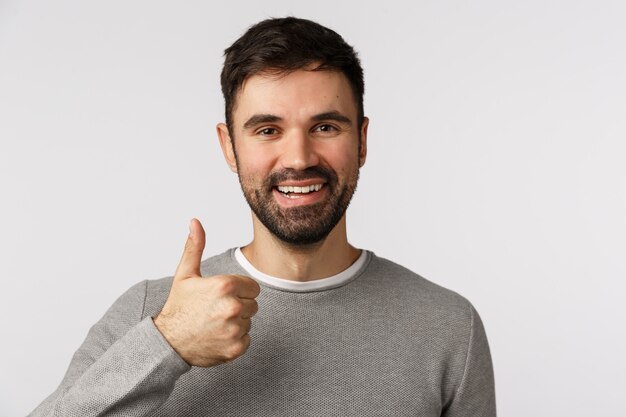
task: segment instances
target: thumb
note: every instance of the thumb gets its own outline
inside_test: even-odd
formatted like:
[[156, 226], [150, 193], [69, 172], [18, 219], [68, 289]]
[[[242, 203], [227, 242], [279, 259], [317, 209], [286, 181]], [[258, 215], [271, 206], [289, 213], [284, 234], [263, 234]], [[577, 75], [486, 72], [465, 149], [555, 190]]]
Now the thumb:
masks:
[[185, 245], [183, 253], [175, 274], [174, 280], [176, 281], [191, 277], [197, 277], [201, 276], [200, 268], [200, 264], [205, 244], [205, 232], [199, 220], [194, 218], [191, 221], [189, 226], [190, 232]]

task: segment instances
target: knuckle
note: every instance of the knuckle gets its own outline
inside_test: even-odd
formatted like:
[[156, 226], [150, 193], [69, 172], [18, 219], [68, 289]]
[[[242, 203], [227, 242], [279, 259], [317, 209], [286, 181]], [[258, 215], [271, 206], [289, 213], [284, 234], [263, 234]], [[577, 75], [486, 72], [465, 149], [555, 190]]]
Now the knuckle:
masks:
[[233, 293], [236, 288], [235, 284], [231, 278], [227, 276], [219, 276], [214, 278], [214, 284], [216, 292], [221, 295], [225, 295]]
[[226, 351], [226, 355], [227, 359], [231, 360], [236, 358], [242, 355], [246, 352], [248, 346], [247, 345], [243, 340], [241, 340], [234, 343], [228, 347]]
[[238, 317], [242, 314], [243, 306], [238, 300], [233, 299], [229, 299], [223, 301], [222, 311], [224, 316], [227, 318], [233, 318]]
[[259, 296], [261, 291], [261, 287], [260, 287], [259, 283], [254, 280], [252, 280], [254, 284], [255, 292], [255, 298]]
[[244, 330], [244, 334], [246, 335], [250, 332], [252, 325], [252, 323], [250, 319], [249, 319], [245, 321], [243, 325]]
[[223, 330], [223, 335], [225, 339], [229, 340], [233, 340], [238, 338], [241, 334], [241, 328], [237, 325], [233, 324], [231, 325], [227, 325]]

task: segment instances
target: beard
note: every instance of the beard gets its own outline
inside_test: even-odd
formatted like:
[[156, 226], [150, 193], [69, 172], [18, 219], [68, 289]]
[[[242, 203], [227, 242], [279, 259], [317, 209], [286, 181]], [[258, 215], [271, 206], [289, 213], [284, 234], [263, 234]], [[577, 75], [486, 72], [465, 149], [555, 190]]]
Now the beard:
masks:
[[[338, 177], [333, 170], [320, 166], [316, 166], [300, 171], [288, 169], [273, 172], [257, 186], [251, 178], [238, 175], [244, 196], [251, 209], [264, 226], [275, 236], [282, 241], [294, 246], [305, 246], [315, 244], [325, 239], [345, 214], [356, 188], [359, 175], [358, 165], [348, 176], [345, 184], [340, 185]], [[283, 207], [279, 205], [273, 194], [275, 187], [281, 182], [289, 180], [301, 181], [313, 178], [324, 178], [327, 196], [324, 200], [310, 205], [291, 207]]]

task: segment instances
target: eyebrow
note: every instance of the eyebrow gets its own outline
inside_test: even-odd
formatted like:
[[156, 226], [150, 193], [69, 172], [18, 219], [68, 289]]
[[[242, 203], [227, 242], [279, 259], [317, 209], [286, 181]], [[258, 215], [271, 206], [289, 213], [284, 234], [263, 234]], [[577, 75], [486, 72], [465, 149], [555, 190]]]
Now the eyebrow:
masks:
[[331, 111], [316, 115], [311, 118], [314, 121], [318, 121], [331, 120], [347, 125], [353, 125], [350, 119], [344, 115], [337, 111]]
[[265, 123], [274, 123], [282, 120], [282, 118], [278, 116], [270, 114], [256, 114], [251, 117], [244, 123], [243, 128], [246, 130], [251, 128], [257, 125]]
[[[275, 123], [283, 120], [281, 117], [270, 114], [257, 114], [250, 117], [243, 125], [244, 130], [250, 129], [260, 124], [269, 123]], [[352, 122], [349, 118], [337, 111], [329, 111], [312, 116], [310, 120], [317, 122], [328, 120], [332, 120], [343, 124], [351, 126]]]

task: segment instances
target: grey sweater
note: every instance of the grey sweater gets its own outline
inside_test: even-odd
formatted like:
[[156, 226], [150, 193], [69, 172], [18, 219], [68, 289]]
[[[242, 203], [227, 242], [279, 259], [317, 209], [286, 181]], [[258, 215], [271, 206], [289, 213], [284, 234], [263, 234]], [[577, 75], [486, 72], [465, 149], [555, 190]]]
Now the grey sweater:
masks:
[[[210, 368], [191, 367], [180, 358], [155, 327], [152, 320], [164, 305], [172, 283], [172, 277], [140, 282], [121, 295], [89, 332], [84, 342], [76, 352], [59, 387], [32, 412], [31, 416], [87, 417], [92, 416], [384, 416], [459, 416], [476, 417], [496, 415], [492, 364], [485, 332], [478, 314], [466, 299], [425, 279], [397, 264], [368, 252], [364, 266], [344, 285], [322, 291], [294, 292], [263, 286], [258, 301], [259, 311], [252, 321], [250, 348], [243, 356], [229, 363]], [[234, 258], [234, 249], [201, 262], [202, 276], [221, 274], [247, 274]]]

